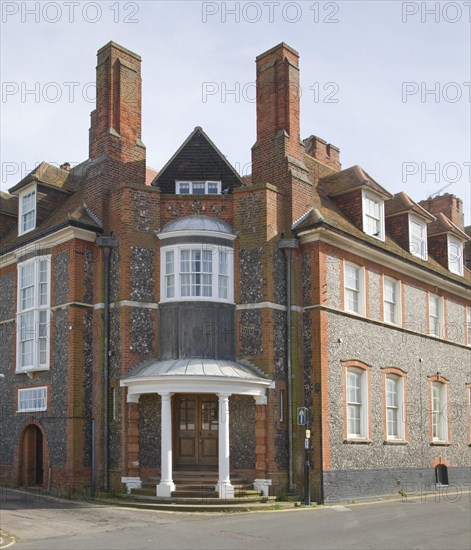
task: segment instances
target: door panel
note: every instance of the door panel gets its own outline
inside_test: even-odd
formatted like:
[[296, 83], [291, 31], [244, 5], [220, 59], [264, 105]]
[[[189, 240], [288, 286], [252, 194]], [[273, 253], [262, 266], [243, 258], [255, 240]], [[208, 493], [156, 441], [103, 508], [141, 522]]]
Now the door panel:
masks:
[[218, 461], [218, 400], [216, 396], [196, 395], [177, 395], [174, 400], [175, 426], [174, 436], [175, 446], [175, 465], [217, 465]]

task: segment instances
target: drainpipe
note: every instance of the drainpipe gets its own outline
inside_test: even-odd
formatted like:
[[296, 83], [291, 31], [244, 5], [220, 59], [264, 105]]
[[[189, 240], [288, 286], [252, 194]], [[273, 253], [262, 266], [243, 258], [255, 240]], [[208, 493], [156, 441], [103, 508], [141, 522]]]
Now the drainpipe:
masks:
[[98, 247], [102, 248], [103, 252], [104, 282], [104, 334], [103, 357], [103, 458], [103, 488], [106, 492], [108, 488], [109, 445], [109, 318], [110, 308], [109, 285], [109, 279], [110, 257], [111, 249], [117, 246], [116, 240], [113, 237], [113, 232], [111, 232], [109, 237], [101, 236], [96, 239], [96, 243]]
[[288, 385], [287, 389], [288, 397], [288, 484], [290, 493], [294, 490], [293, 473], [293, 407], [292, 384], [292, 356], [291, 333], [291, 267], [292, 251], [299, 249], [299, 241], [296, 239], [282, 239], [278, 244], [278, 248], [284, 251], [286, 262], [286, 295], [287, 311], [286, 334], [287, 362], [287, 379]]

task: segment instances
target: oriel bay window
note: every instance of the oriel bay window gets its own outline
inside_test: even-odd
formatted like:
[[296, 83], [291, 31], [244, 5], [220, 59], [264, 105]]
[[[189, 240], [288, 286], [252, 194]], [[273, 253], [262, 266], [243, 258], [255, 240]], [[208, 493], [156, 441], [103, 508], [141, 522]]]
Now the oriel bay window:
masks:
[[167, 247], [161, 248], [165, 259], [162, 263], [164, 271], [162, 279], [163, 283], [161, 301], [192, 299], [223, 301], [231, 302], [233, 298], [232, 263], [232, 249], [222, 246], [210, 245]]

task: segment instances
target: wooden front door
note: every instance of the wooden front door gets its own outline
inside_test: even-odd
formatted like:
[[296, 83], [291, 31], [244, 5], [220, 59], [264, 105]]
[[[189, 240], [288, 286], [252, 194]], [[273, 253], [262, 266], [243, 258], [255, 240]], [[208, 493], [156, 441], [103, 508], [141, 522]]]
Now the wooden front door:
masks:
[[174, 456], [176, 465], [205, 465], [212, 466], [218, 464], [218, 400], [216, 396], [208, 395], [191, 395], [176, 395], [174, 401], [174, 416], [175, 420], [174, 443]]

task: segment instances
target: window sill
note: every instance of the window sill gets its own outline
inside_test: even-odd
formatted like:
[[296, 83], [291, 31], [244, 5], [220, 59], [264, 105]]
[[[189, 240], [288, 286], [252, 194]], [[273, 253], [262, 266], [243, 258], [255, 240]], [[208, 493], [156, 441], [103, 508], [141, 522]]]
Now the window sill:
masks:
[[397, 439], [397, 440], [392, 439], [388, 439], [383, 441], [383, 445], [391, 445], [404, 446], [409, 444], [409, 442], [404, 440]]
[[372, 442], [372, 440], [364, 438], [346, 438], [348, 439], [344, 439], [343, 442], [345, 444], [357, 444], [370, 445]]
[[41, 372], [45, 372], [50, 370], [50, 369], [49, 365], [48, 367], [40, 367], [21, 369], [17, 369], [14, 373], [18, 375], [21, 374], [25, 374], [29, 376], [31, 376], [35, 373]]
[[430, 441], [430, 446], [450, 446], [450, 443], [446, 441], [432, 441], [431, 443]]

